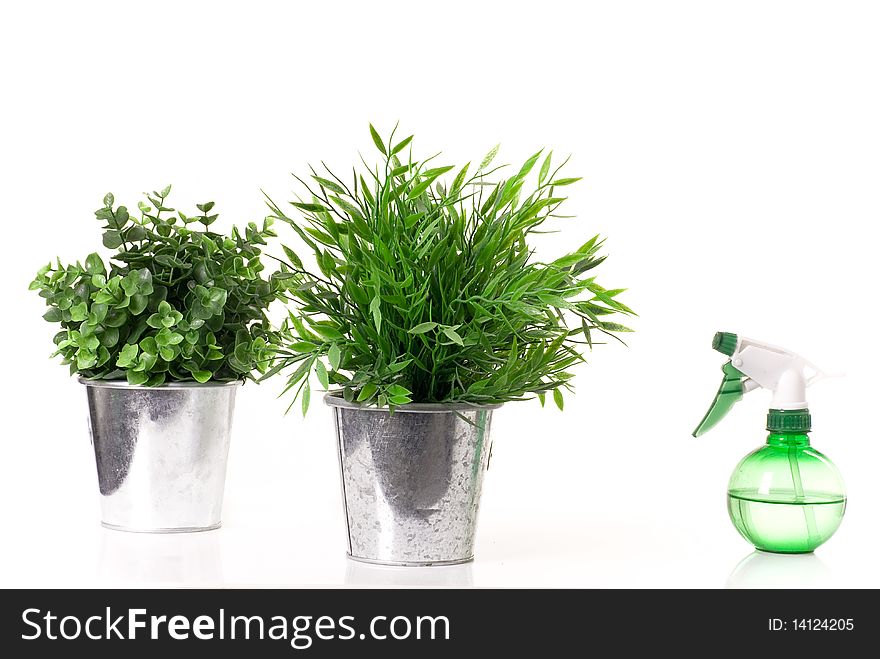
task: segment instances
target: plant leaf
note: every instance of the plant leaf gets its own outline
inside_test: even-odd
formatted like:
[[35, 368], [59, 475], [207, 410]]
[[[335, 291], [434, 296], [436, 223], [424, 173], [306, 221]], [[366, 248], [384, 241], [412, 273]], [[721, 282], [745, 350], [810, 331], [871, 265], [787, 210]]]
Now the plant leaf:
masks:
[[500, 148], [500, 144], [497, 144], [491, 149], [489, 151], [483, 159], [480, 164], [478, 171], [483, 171], [493, 161], [497, 154]]
[[324, 390], [329, 389], [329, 384], [328, 373], [325, 366], [321, 360], [317, 360], [315, 364], [315, 370], [317, 378]]
[[192, 375], [195, 380], [200, 383], [206, 383], [211, 379], [212, 375], [211, 371], [203, 370], [196, 370], [191, 372]]
[[460, 346], [464, 345], [463, 341], [461, 337], [456, 330], [451, 327], [443, 327], [442, 330], [445, 335], [452, 341]]
[[572, 178], [562, 178], [551, 181], [550, 185], [556, 187], [569, 185], [581, 180], [582, 180], [582, 177], [574, 177]]
[[432, 330], [437, 327], [437, 323], [433, 322], [423, 322], [408, 330], [408, 333], [413, 334], [422, 334]]
[[382, 316], [380, 307], [381, 303], [381, 299], [378, 294], [372, 299], [370, 306], [370, 311], [372, 315], [376, 331], [381, 331]]
[[330, 209], [320, 203], [316, 203], [291, 202], [292, 205], [301, 210], [312, 212], [326, 212]]
[[410, 134], [410, 136], [402, 140], [396, 145], [393, 148], [391, 152], [393, 156], [398, 153], [406, 147], [412, 140], [414, 136]]
[[302, 391], [302, 395], [301, 406], [303, 416], [305, 416], [309, 408], [310, 404], [311, 387], [307, 379], [304, 387]]
[[559, 388], [555, 388], [553, 391], [553, 396], [554, 402], [561, 412], [564, 408], [564, 404], [563, 395]]
[[370, 383], [366, 383], [361, 389], [356, 399], [358, 402], [362, 402], [370, 400], [373, 397], [377, 390], [377, 385]]
[[105, 267], [103, 261], [97, 253], [90, 253], [86, 259], [85, 266], [88, 273], [93, 275], [105, 273]]
[[383, 155], [387, 155], [386, 149], [383, 143], [381, 137], [371, 123], [369, 126], [370, 133], [375, 146]]
[[546, 179], [549, 173], [552, 157], [552, 149], [547, 155], [544, 160], [540, 169], [538, 179], [538, 185], [540, 186]]
[[335, 182], [324, 178], [313, 175], [312, 178], [321, 186], [337, 194], [343, 195], [347, 193], [342, 186]]
[[328, 353], [328, 360], [330, 364], [332, 370], [337, 371], [340, 365], [341, 353], [340, 348], [335, 344], [330, 346]]

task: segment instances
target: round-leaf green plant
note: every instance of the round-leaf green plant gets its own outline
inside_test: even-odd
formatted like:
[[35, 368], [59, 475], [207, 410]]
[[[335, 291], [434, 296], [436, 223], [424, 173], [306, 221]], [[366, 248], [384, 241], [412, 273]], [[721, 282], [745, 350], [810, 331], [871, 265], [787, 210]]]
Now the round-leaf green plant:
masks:
[[502, 167], [492, 167], [497, 146], [476, 166], [439, 166], [431, 159], [413, 160], [410, 138], [384, 141], [371, 125], [371, 137], [382, 157], [379, 165], [356, 174], [348, 184], [328, 170], [299, 180], [308, 194], [291, 203], [298, 212], [291, 217], [269, 198], [272, 216], [289, 224], [312, 254], [316, 269], [309, 270], [294, 250], [286, 247], [282, 264], [288, 295], [298, 303], [299, 313], [290, 315], [282, 328], [284, 346], [271, 373], [291, 368], [286, 387], [302, 400], [303, 412], [309, 407], [312, 372], [324, 389], [339, 388], [344, 399], [393, 408], [410, 402], [496, 404], [537, 395], [542, 402], [549, 391], [558, 407], [563, 408], [563, 389], [571, 389], [571, 367], [584, 360], [583, 351], [594, 346], [596, 334], [611, 336], [631, 330], [613, 320], [614, 315], [634, 313], [617, 298], [624, 289], [606, 289], [595, 280], [594, 270], [605, 258], [597, 254], [603, 242], [595, 235], [572, 252], [547, 262], [537, 258], [527, 240], [557, 216], [566, 198], [561, 190], [580, 179], [562, 176], [550, 153], [537, 152], [509, 177], [498, 177]]
[[284, 289], [282, 282], [271, 276], [264, 279], [261, 249], [274, 234], [271, 217], [260, 227], [250, 222], [243, 233], [234, 227], [228, 237], [209, 229], [216, 219], [213, 201], [196, 205], [200, 213], [189, 216], [166, 205], [171, 186], [145, 196], [135, 217], [125, 206], [114, 206], [114, 196], [108, 193], [95, 215], [104, 224], [103, 245], [114, 251], [108, 267], [97, 253], [92, 253], [81, 263], [63, 265], [60, 259], [41, 268], [29, 287], [45, 299], [48, 309], [43, 318], [62, 327], [54, 338], [57, 352], [73, 372], [92, 379], [126, 379], [130, 384], [157, 386], [169, 381], [224, 381], [252, 377], [253, 370], [266, 371], [279, 338], [271, 329], [265, 311]]

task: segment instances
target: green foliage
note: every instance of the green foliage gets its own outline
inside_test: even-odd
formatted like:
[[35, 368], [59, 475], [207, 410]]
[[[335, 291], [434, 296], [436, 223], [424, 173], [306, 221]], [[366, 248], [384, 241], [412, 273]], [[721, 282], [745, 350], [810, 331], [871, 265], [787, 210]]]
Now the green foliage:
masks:
[[610, 315], [634, 313], [617, 299], [623, 289], [609, 290], [597, 284], [591, 271], [605, 259], [597, 254], [602, 242], [595, 236], [574, 251], [547, 263], [535, 259], [526, 239], [555, 216], [565, 199], [556, 190], [579, 179], [558, 177], [563, 164], [553, 168], [551, 153], [539, 165], [536, 185], [527, 185], [527, 179], [543, 154], [537, 152], [511, 177], [496, 179], [500, 167], [488, 169], [499, 147], [493, 148], [478, 167], [435, 166], [430, 158], [418, 162], [401, 154], [413, 138], [385, 142], [371, 125], [371, 137], [383, 160], [377, 168], [355, 175], [350, 185], [328, 170], [324, 177], [312, 170], [311, 182], [299, 179], [309, 196], [291, 203], [299, 212], [294, 219], [269, 199], [273, 217], [287, 222], [314, 256], [317, 272], [308, 271], [294, 250], [286, 247], [281, 267], [288, 295], [299, 304], [301, 315], [290, 315], [282, 328], [284, 347], [271, 373], [291, 367], [287, 386], [307, 409], [311, 390], [308, 377], [314, 371], [322, 387], [340, 387], [345, 399], [393, 407], [414, 401], [483, 404], [523, 399], [527, 395], [552, 391], [557, 406], [563, 407], [562, 388], [570, 389], [571, 367], [582, 360], [582, 348], [593, 345], [596, 333], [612, 336], [629, 329], [608, 320]]
[[262, 278], [261, 248], [275, 233], [268, 217], [261, 228], [250, 222], [243, 234], [235, 227], [228, 237], [208, 229], [219, 216], [211, 213], [214, 203], [198, 204], [199, 214], [188, 216], [166, 205], [171, 186], [146, 195], [147, 201], [138, 203], [139, 217], [131, 216], [125, 206], [114, 207], [113, 194], [106, 194], [103, 206], [94, 213], [104, 225], [103, 244], [114, 251], [108, 270], [98, 253], [89, 254], [84, 264], [62, 265], [60, 260], [42, 267], [29, 287], [45, 299], [49, 308], [43, 318], [62, 327], [54, 340], [57, 352], [73, 373], [96, 379], [127, 379], [129, 383], [155, 386], [171, 381], [229, 380], [250, 377], [254, 369], [264, 372], [274, 353], [279, 336], [270, 329], [265, 310], [284, 290], [279, 280]]

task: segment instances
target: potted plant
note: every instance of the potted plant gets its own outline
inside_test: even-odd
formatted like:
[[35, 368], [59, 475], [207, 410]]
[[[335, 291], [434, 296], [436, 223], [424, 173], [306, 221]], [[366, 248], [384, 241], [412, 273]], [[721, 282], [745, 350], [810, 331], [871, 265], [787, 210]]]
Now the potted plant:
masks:
[[273, 217], [287, 222], [314, 256], [315, 268], [307, 267], [292, 248], [285, 247], [285, 286], [300, 308], [281, 327], [283, 348], [271, 373], [292, 367], [286, 386], [307, 410], [311, 396], [310, 374], [314, 374], [335, 414], [350, 556], [361, 561], [408, 565], [449, 564], [471, 560], [480, 492], [491, 449], [489, 430], [492, 411], [505, 402], [549, 395], [562, 410], [564, 390], [571, 390], [571, 368], [581, 362], [596, 333], [611, 336], [629, 330], [608, 317], [633, 312], [617, 299], [622, 290], [609, 290], [597, 284], [592, 270], [603, 261], [597, 236], [571, 252], [548, 262], [537, 259], [527, 241], [557, 215], [564, 199], [559, 190], [579, 180], [561, 175], [550, 154], [535, 153], [510, 177], [496, 178], [501, 167], [491, 167], [497, 146], [475, 167], [436, 166], [431, 159], [413, 160], [410, 138], [384, 141], [371, 125], [372, 140], [382, 157], [379, 165], [347, 183], [329, 171], [300, 181], [308, 195], [292, 203], [300, 212], [291, 217], [269, 198]]
[[46, 320], [61, 326], [54, 338], [56, 353], [85, 386], [89, 409], [90, 432], [96, 458], [104, 526], [121, 530], [163, 532], [206, 530], [219, 525], [236, 388], [256, 370], [265, 370], [277, 338], [270, 329], [265, 310], [282, 289], [279, 280], [262, 276], [261, 247], [274, 235], [269, 218], [260, 229], [252, 223], [242, 232], [234, 228], [227, 237], [209, 229], [219, 215], [212, 213], [214, 202], [197, 205], [200, 213], [190, 216], [168, 207], [169, 186], [138, 204], [139, 213], [131, 215], [125, 206], [115, 206], [111, 193], [94, 215], [104, 224], [103, 245], [114, 251], [108, 267], [97, 253], [90, 254], [83, 263], [44, 265], [30, 285], [47, 302]]

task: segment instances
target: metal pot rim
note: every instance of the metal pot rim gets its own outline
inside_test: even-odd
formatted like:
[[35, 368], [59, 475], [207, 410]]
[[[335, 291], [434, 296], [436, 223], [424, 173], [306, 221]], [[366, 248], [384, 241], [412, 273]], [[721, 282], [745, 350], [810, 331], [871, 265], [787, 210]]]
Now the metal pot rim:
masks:
[[244, 380], [236, 380], [225, 382], [210, 381], [205, 383], [201, 383], [193, 381], [174, 382], [170, 382], [154, 387], [147, 387], [143, 385], [134, 385], [129, 383], [125, 380], [107, 380], [91, 379], [79, 376], [78, 381], [85, 386], [100, 388], [133, 389], [144, 390], [179, 389], [202, 388], [214, 388], [240, 386], [244, 385]]
[[[394, 407], [394, 413], [444, 413], [464, 411], [470, 411], [493, 410], [501, 407], [502, 403], [479, 405], [464, 403], [411, 403]], [[349, 402], [337, 394], [331, 392], [324, 395], [324, 403], [329, 406], [368, 411], [389, 413], [388, 407], [379, 407], [356, 402]]]

